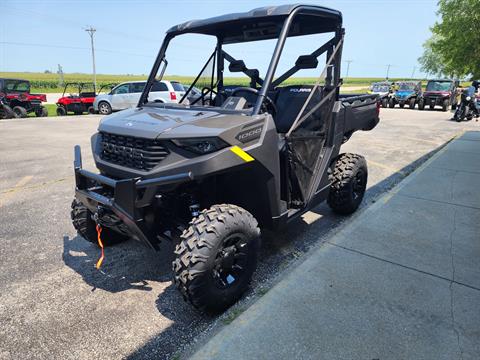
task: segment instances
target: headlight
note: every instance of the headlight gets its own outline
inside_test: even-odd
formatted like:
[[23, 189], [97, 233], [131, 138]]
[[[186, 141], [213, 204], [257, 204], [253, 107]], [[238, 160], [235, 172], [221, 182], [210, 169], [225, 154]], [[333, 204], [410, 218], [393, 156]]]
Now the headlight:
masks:
[[466, 98], [467, 101], [470, 101], [471, 99], [470, 95], [469, 97], [468, 95]]
[[224, 141], [215, 137], [210, 138], [205, 138], [183, 139], [173, 139], [172, 142], [176, 145], [185, 149], [201, 155], [211, 153], [219, 150], [224, 148], [228, 146]]

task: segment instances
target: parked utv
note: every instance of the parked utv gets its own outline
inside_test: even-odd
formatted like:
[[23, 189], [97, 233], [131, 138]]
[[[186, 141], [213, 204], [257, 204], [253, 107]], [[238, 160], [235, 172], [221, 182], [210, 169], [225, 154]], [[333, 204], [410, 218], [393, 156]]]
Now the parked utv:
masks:
[[[70, 112], [76, 115], [81, 115], [86, 112], [92, 114], [94, 113], [93, 103], [95, 99], [96, 95], [95, 87], [93, 83], [66, 83], [63, 92], [62, 97], [57, 100], [57, 109], [56, 111], [58, 116], [65, 116]], [[79, 90], [78, 92], [73, 94], [71, 93], [67, 96], [65, 96], [66, 90], [73, 87]]]
[[452, 110], [456, 109], [458, 100], [457, 99], [457, 90], [459, 83], [458, 81], [450, 80], [430, 80], [427, 82], [426, 91], [422, 95], [418, 102], [418, 106], [419, 110], [424, 110], [425, 106], [429, 106], [432, 111], [436, 106], [441, 106], [443, 111], [448, 111], [451, 105]]
[[380, 102], [383, 108], [385, 108], [388, 106], [389, 96], [391, 94], [392, 88], [392, 83], [387, 81], [383, 82], [380, 82], [372, 83], [369, 93], [378, 95]]
[[389, 107], [393, 109], [397, 103], [402, 109], [407, 103], [410, 109], [414, 109], [418, 99], [421, 97], [422, 87], [420, 82], [405, 81], [403, 82], [396, 82], [394, 86], [395, 90], [393, 94], [389, 99]]
[[[372, 130], [379, 121], [379, 103], [376, 95], [339, 96], [341, 58], [344, 35], [341, 12], [323, 7], [310, 5], [285, 5], [268, 7], [181, 24], [168, 30], [137, 107], [104, 117], [92, 139], [93, 156], [100, 175], [82, 168], [80, 147], [76, 145], [74, 166], [76, 187], [71, 216], [78, 233], [91, 243], [97, 243], [96, 223], [102, 230], [100, 236], [105, 245], [133, 238], [156, 250], [162, 238], [177, 242], [173, 266], [174, 280], [186, 300], [202, 311], [218, 313], [234, 303], [248, 287], [256, 266], [260, 242], [260, 229], [279, 229], [325, 200], [338, 214], [350, 214], [359, 207], [365, 192], [367, 181], [367, 163], [361, 155], [340, 152], [341, 145], [357, 130]], [[165, 73], [170, 41], [185, 34], [199, 34], [216, 38], [210, 54], [189, 90], [196, 86], [203, 92], [195, 104], [159, 103], [148, 99], [152, 86]], [[267, 72], [263, 74], [227, 53], [223, 45], [277, 39]], [[290, 69], [282, 74], [275, 74], [287, 38], [312, 34], [327, 34], [332, 36], [312, 52], [300, 55]], [[316, 69], [323, 54], [326, 63], [316, 85], [284, 85], [285, 81], [301, 69]], [[226, 65], [230, 72], [244, 73], [250, 80], [250, 87], [224, 87], [223, 75]], [[200, 79], [208, 79], [206, 83], [200, 84]]]
[[0, 93], [4, 93], [6, 101], [17, 117], [25, 117], [30, 113], [34, 112], [37, 117], [43, 117], [48, 116], [48, 111], [41, 103], [46, 101], [46, 95], [42, 94], [30, 94], [30, 82], [26, 80], [16, 79], [0, 78]]

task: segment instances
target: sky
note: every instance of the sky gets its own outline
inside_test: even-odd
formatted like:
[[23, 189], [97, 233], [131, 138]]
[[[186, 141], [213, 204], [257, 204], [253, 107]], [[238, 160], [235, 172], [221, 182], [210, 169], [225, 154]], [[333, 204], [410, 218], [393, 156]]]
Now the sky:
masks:
[[[0, 71], [39, 72], [57, 70], [57, 64], [61, 64], [65, 73], [90, 73], [92, 69], [90, 38], [85, 29], [91, 26], [97, 30], [94, 36], [97, 74], [148, 74], [167, 30], [172, 26], [189, 20], [207, 18], [234, 12], [242, 12], [263, 6], [296, 3], [296, 0], [204, 0], [200, 1], [186, 0], [114, 0], [110, 1], [102, 0], [0, 0], [0, 12], [2, 19], [0, 26]], [[353, 77], [384, 77], [390, 63], [390, 77], [420, 77], [426, 75], [421, 73], [417, 59], [422, 53], [422, 45], [430, 36], [430, 28], [436, 21], [437, 0], [306, 0], [305, 3], [330, 7], [342, 11], [346, 33], [343, 54], [342, 75], [346, 76], [347, 60], [351, 60], [348, 76]], [[174, 40], [167, 54], [169, 75], [196, 75], [211, 51], [211, 39], [204, 36], [193, 35]], [[263, 44], [234, 45], [232, 49], [235, 57], [244, 59], [248, 67], [264, 69], [270, 59], [274, 43], [270, 41]], [[321, 45], [321, 35], [318, 40], [308, 39], [288, 41], [279, 71], [294, 63], [297, 57], [310, 52]]]

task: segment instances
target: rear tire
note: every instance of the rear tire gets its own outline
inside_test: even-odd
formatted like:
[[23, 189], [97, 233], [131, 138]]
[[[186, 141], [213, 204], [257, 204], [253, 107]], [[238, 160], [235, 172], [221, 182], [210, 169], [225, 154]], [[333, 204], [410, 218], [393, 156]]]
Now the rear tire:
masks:
[[403, 109], [405, 107], [405, 103], [401, 103], [400, 102], [399, 107]]
[[209, 313], [217, 313], [221, 312], [236, 302], [247, 289], [255, 270], [260, 240], [260, 232], [257, 221], [249, 212], [237, 206], [228, 204], [213, 205], [209, 210], [204, 210], [190, 222], [190, 226], [181, 234], [181, 242], [175, 249], [176, 259], [173, 263], [174, 280], [185, 300], [201, 311]]
[[[82, 203], [75, 199], [74, 199], [71, 206], [71, 215], [72, 223], [78, 234], [79, 235], [89, 242], [96, 244], [98, 247], [96, 224], [92, 218], [92, 214]], [[101, 239], [104, 246], [109, 246], [128, 240], [128, 237], [103, 226], [101, 235]]]
[[333, 167], [330, 177], [331, 185], [329, 196], [327, 201], [332, 210], [337, 213], [344, 215], [350, 214], [357, 210], [364, 196], [367, 184], [368, 174], [367, 164], [365, 158], [357, 154], [345, 153], [338, 156]]
[[431, 103], [429, 106], [430, 111], [431, 110], [434, 110], [435, 108], [435, 103]]
[[395, 106], [395, 101], [391, 98], [388, 103], [389, 107], [390, 108], [394, 108]]
[[38, 117], [48, 117], [48, 112], [47, 108], [43, 107], [39, 108], [35, 110], [35, 115]]
[[388, 104], [388, 100], [387, 98], [383, 98], [381, 101], [381, 104], [383, 108], [387, 108]]
[[112, 113], [112, 109], [109, 103], [103, 101], [98, 104], [99, 113], [102, 115], [108, 115]]
[[26, 118], [27, 116], [27, 111], [24, 107], [20, 106], [16, 106], [12, 109], [15, 114], [16, 117], [19, 118]]
[[89, 114], [95, 114], [95, 111], [93, 106], [88, 107], [88, 110], [87, 110]]

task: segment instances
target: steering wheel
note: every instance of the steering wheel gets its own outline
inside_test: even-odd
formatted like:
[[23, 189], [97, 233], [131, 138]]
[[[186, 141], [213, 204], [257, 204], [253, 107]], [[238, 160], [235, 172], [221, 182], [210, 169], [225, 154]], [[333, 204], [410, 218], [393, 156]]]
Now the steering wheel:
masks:
[[[277, 113], [277, 109], [273, 101], [267, 96], [264, 97], [264, 102], [262, 102], [261, 109], [263, 112], [267, 112], [271, 114], [273, 118], [274, 117], [275, 117]], [[238, 92], [239, 93], [243, 92], [255, 95], [257, 98], [260, 92], [256, 89], [247, 87], [241, 87], [234, 89], [230, 96], [236, 96]]]

